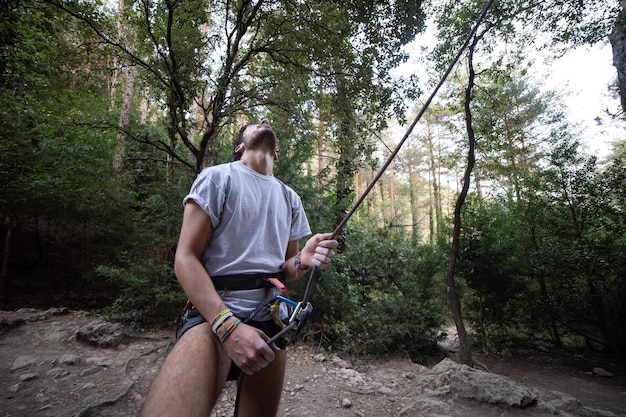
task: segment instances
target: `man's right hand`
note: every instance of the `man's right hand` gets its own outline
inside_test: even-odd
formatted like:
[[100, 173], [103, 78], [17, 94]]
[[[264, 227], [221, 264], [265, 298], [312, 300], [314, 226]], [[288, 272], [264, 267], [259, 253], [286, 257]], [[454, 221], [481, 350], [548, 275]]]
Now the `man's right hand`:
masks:
[[280, 350], [275, 344], [269, 345], [267, 343], [270, 339], [265, 333], [251, 326], [241, 323], [228, 337], [224, 343], [224, 346], [229, 356], [238, 367], [247, 375], [251, 375], [267, 367], [275, 359], [274, 350]]

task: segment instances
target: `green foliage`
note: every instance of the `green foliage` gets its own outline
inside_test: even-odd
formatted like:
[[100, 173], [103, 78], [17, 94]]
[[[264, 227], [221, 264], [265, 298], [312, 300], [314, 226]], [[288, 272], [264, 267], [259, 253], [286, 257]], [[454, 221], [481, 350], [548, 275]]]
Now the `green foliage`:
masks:
[[524, 263], [517, 229], [518, 225], [506, 206], [500, 201], [491, 200], [481, 201], [475, 194], [467, 196], [461, 241], [462, 250], [458, 261], [457, 272], [463, 278], [468, 289], [465, 302], [471, 326], [481, 337], [483, 341], [492, 340], [513, 329], [519, 329], [529, 325], [524, 322], [524, 310], [516, 300], [527, 295], [528, 283], [521, 272]]
[[173, 262], [182, 215], [182, 199], [188, 190], [189, 183], [181, 178], [181, 183], [168, 185], [155, 181], [164, 175], [158, 172], [162, 164], [139, 157], [129, 168], [136, 173], [134, 185], [128, 187], [133, 190], [135, 198], [133, 210], [125, 215], [132, 215], [132, 226], [125, 230], [123, 240], [116, 248], [112, 248], [108, 263], [101, 264], [96, 271], [97, 275], [108, 280], [119, 287], [119, 293], [110, 311], [128, 317], [136, 324], [159, 324], [170, 323], [175, 320], [185, 302], [185, 296], [178, 283], [173, 271]]
[[480, 332], [485, 343], [508, 340], [513, 334], [529, 337], [549, 337], [559, 347], [565, 340], [578, 345], [590, 345], [617, 353], [626, 347], [626, 336], [620, 324], [626, 316], [623, 287], [624, 277], [624, 261], [621, 255], [626, 249], [624, 234], [626, 230], [623, 199], [624, 186], [623, 155], [618, 154], [604, 169], [597, 166], [594, 158], [581, 156], [576, 142], [564, 142], [552, 150], [552, 168], [544, 171], [540, 179], [524, 193], [523, 199], [518, 201], [470, 199], [465, 210], [463, 249], [459, 270], [469, 289], [466, 305], [474, 328]]
[[[406, 58], [402, 49], [422, 28], [421, 2], [227, 2], [209, 1], [210, 21], [206, 28], [206, 2], [128, 2], [119, 16], [103, 9], [101, 2], [5, 1], [0, 6], [0, 202], [3, 264], [15, 288], [60, 279], [85, 299], [97, 285], [107, 284], [104, 300], [115, 299], [108, 311], [139, 324], [172, 322], [186, 299], [174, 276], [172, 265], [182, 214], [181, 200], [200, 167], [230, 160], [232, 132], [242, 119], [270, 118], [280, 140], [275, 175], [300, 194], [314, 232], [331, 231], [354, 199], [353, 173], [371, 160], [376, 141], [392, 115], [402, 116], [404, 93], [417, 88], [394, 79], [390, 70]], [[514, 335], [551, 338], [555, 344], [572, 341], [623, 353], [626, 348], [625, 318], [626, 180], [623, 143], [616, 144], [614, 153], [604, 166], [592, 158], [582, 158], [569, 126], [563, 123], [557, 96], [540, 94], [530, 81], [524, 59], [495, 54], [502, 40], [520, 45], [533, 37], [524, 29], [549, 28], [558, 42], [574, 44], [598, 42], [606, 33], [619, 6], [612, 0], [604, 10], [602, 1], [496, 2], [487, 23], [494, 26], [479, 51], [489, 57], [488, 67], [480, 68], [473, 105], [479, 153], [476, 174], [491, 195], [471, 195], [464, 210], [462, 253], [458, 268], [467, 316], [486, 342], [508, 340]], [[447, 315], [444, 284], [449, 226], [438, 222], [432, 245], [419, 245], [418, 231], [412, 236], [371, 226], [379, 213], [369, 213], [351, 221], [344, 233], [345, 247], [328, 270], [321, 273], [313, 293], [314, 316], [303, 332], [323, 345], [355, 354], [405, 352], [415, 360], [434, 351], [436, 336]], [[137, 99], [125, 130], [130, 140], [124, 172], [112, 170], [120, 111], [121, 81], [112, 79], [130, 65], [138, 68], [137, 88], [152, 105], [145, 121], [141, 119]], [[483, 2], [443, 2], [438, 22], [442, 41], [434, 55], [443, 66], [467, 33]], [[444, 121], [454, 123], [457, 113], [445, 111]], [[295, 300], [302, 291], [303, 279], [292, 290]], [[459, 136], [452, 125], [443, 135]], [[66, 289], [50, 285], [61, 298]], [[319, 151], [326, 162], [318, 171]], [[443, 221], [443, 207], [438, 207], [437, 219]], [[400, 199], [381, 204], [392, 208]]]
[[530, 7], [525, 8], [523, 16], [531, 22], [533, 28], [543, 30], [552, 35], [552, 45], [571, 45], [578, 46], [605, 42], [607, 37], [616, 21], [620, 6], [620, 0], [590, 0], [583, 2], [576, 0], [562, 0], [542, 1], [532, 0], [528, 2]]
[[[145, 324], [170, 324], [174, 323], [185, 302], [185, 297], [182, 291], [176, 291], [177, 284], [174, 278], [172, 269], [160, 265], [136, 265], [132, 267], [135, 271], [124, 268], [118, 268], [111, 266], [99, 266], [95, 271], [98, 276], [118, 285], [121, 290], [121, 294], [110, 307], [105, 310], [109, 313], [125, 317], [136, 325]], [[160, 285], [154, 283], [159, 281], [164, 283]]]
[[317, 337], [322, 344], [349, 351], [354, 354], [404, 352], [413, 359], [422, 359], [436, 352], [436, 337], [445, 317], [443, 278], [446, 261], [440, 250], [430, 246], [415, 246], [408, 244], [404, 236], [384, 230], [371, 230], [357, 226], [349, 229], [346, 249], [337, 256], [329, 268], [321, 273], [312, 302], [316, 310], [308, 333]]

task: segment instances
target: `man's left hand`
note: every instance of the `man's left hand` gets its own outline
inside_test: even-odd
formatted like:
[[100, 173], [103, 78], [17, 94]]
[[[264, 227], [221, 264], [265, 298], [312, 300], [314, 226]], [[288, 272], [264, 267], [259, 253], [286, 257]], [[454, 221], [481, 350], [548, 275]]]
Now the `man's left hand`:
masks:
[[302, 263], [306, 266], [311, 267], [315, 267], [321, 270], [326, 269], [334, 257], [335, 254], [334, 249], [338, 247], [338, 242], [332, 238], [334, 233], [325, 233], [323, 234], [316, 234], [307, 241], [302, 251]]

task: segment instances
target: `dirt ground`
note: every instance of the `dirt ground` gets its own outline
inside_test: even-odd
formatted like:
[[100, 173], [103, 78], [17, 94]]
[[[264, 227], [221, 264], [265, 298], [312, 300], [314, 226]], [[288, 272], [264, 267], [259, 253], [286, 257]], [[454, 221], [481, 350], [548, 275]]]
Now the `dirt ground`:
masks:
[[[78, 341], [76, 331], [98, 318], [86, 312], [63, 309], [40, 310], [22, 309], [14, 312], [0, 311], [0, 417], [136, 416], [149, 386], [173, 341], [173, 330], [144, 332], [125, 327], [118, 336], [123, 339], [116, 347], [101, 347]], [[289, 417], [312, 416], [435, 416], [440, 414], [415, 411], [406, 405], [417, 400], [412, 395], [413, 382], [429, 368], [400, 357], [377, 357], [347, 358], [338, 353], [317, 352], [313, 346], [296, 342], [289, 350], [289, 363], [279, 416]], [[598, 410], [594, 415], [626, 416], [626, 373], [622, 366], [607, 360], [571, 355], [556, 355], [545, 349], [499, 355], [476, 355], [477, 359], [494, 372], [542, 392], [557, 391], [569, 394], [583, 406]], [[531, 407], [523, 409], [507, 409], [486, 405], [477, 401], [448, 398], [454, 402], [454, 416], [544, 416]], [[212, 416], [233, 416], [235, 386], [230, 383]], [[591, 371], [600, 366], [614, 376], [599, 376]], [[570, 415], [559, 411], [558, 416]]]

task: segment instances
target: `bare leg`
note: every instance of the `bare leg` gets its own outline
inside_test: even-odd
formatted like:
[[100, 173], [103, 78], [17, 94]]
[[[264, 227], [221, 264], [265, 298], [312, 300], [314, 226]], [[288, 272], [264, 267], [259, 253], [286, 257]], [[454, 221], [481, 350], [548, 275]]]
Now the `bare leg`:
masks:
[[150, 417], [209, 416], [212, 409], [218, 399], [224, 385], [230, 364], [230, 360], [222, 347], [212, 333], [209, 324], [205, 322], [190, 329], [179, 339], [165, 360], [151, 387], [142, 411], [141, 416]]
[[286, 351], [282, 350], [276, 353], [274, 361], [267, 367], [261, 371], [253, 375], [245, 375], [243, 379], [243, 384], [240, 395], [241, 395], [239, 408], [238, 417], [267, 417], [276, 416], [278, 409], [283, 386], [286, 362]]

